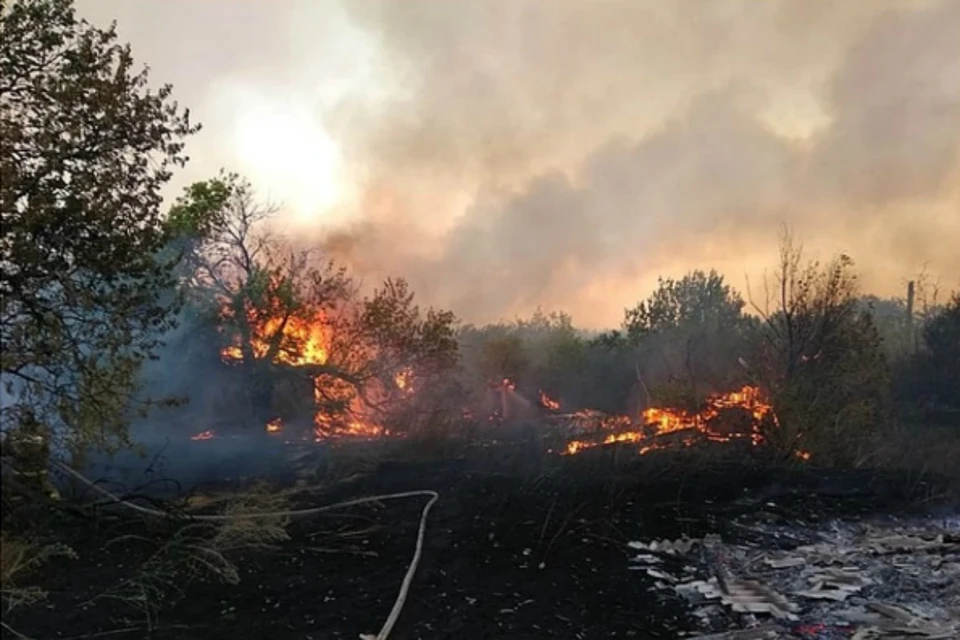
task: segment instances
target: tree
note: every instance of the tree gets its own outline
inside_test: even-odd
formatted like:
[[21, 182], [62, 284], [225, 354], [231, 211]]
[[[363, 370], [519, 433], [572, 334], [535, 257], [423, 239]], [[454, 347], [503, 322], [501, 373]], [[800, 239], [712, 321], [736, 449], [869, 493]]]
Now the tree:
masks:
[[919, 410], [924, 413], [927, 420], [941, 411], [946, 419], [948, 414], [954, 414], [953, 421], [960, 410], [960, 293], [954, 293], [949, 302], [924, 323], [922, 331], [922, 345], [918, 352], [898, 363], [896, 370], [896, 390], [899, 404], [909, 412]]
[[925, 347], [928, 351], [932, 382], [932, 394], [939, 403], [959, 408], [960, 402], [960, 293], [955, 293], [942, 312], [933, 318], [926, 326], [923, 333]]
[[[320, 409], [327, 426], [333, 429], [351, 421], [358, 409], [382, 419], [396, 408], [398, 399], [424, 401], [426, 389], [438, 387], [436, 376], [446, 374], [458, 363], [453, 313], [429, 309], [422, 312], [404, 280], [388, 280], [368, 298], [360, 298], [358, 288], [345, 269], [309, 250], [293, 250], [266, 226], [277, 208], [257, 202], [251, 183], [233, 174], [222, 174], [216, 179], [190, 186], [170, 211], [170, 225], [179, 231], [176, 244], [184, 252], [182, 281], [190, 300], [218, 317], [224, 356], [243, 370], [248, 393], [242, 413], [256, 426], [276, 417], [278, 385], [287, 389], [281, 395], [308, 399], [292, 411]], [[306, 379], [313, 388], [313, 398], [302, 390]]]
[[101, 30], [77, 18], [70, 0], [17, 0], [4, 7], [0, 16], [0, 210], [2, 225], [0, 232], [0, 334], [4, 391], [2, 426], [11, 427], [29, 406], [51, 427], [66, 435], [70, 445], [110, 445], [125, 440], [130, 397], [138, 391], [138, 370], [157, 346], [157, 337], [171, 320], [170, 263], [159, 256], [168, 236], [161, 212], [161, 190], [175, 167], [184, 165], [183, 140], [198, 129], [171, 98], [171, 86], [149, 90], [147, 69], [136, 71], [129, 46], [118, 43], [114, 26]]
[[657, 290], [646, 300], [625, 312], [623, 327], [627, 339], [634, 345], [638, 362], [637, 368], [658, 402], [696, 407], [705, 394], [730, 387], [738, 382], [743, 373], [737, 359], [745, 353], [750, 320], [743, 312], [745, 304], [739, 293], [732, 289], [716, 271], [704, 272], [697, 269], [678, 280], [660, 278]]
[[695, 327], [699, 329], [711, 329], [724, 326], [736, 326], [741, 320], [745, 303], [738, 292], [733, 290], [714, 269], [707, 273], [696, 269], [679, 280], [659, 278], [657, 290], [646, 300], [625, 312], [624, 327], [629, 337], [638, 340], [648, 335], [685, 327]]
[[889, 367], [881, 346], [881, 340], [869, 309], [860, 303], [856, 276], [851, 258], [842, 254], [826, 265], [804, 260], [802, 248], [787, 232], [781, 237], [780, 258], [777, 270], [765, 283], [766, 300], [762, 305], [753, 305], [763, 320], [759, 330], [762, 341], [756, 354], [750, 358], [754, 372], [771, 392], [780, 425], [775, 435], [776, 443], [788, 452], [799, 446], [813, 451], [821, 461], [851, 462], [860, 454], [861, 449], [885, 420], [889, 406]]

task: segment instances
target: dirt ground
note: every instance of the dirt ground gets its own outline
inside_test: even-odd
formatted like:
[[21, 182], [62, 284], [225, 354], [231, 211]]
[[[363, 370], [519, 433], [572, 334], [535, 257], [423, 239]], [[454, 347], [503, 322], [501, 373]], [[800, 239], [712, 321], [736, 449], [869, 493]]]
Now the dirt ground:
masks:
[[[442, 495], [429, 518], [422, 561], [392, 639], [676, 638], [693, 627], [680, 600], [653, 594], [651, 577], [630, 569], [628, 541], [725, 532], [725, 523], [769, 497], [778, 497], [771, 517], [798, 522], [816, 522], [838, 514], [904, 511], [941, 494], [937, 488], [908, 477], [865, 472], [832, 474], [741, 459], [704, 465], [672, 453], [626, 461], [605, 448], [578, 456], [524, 461], [492, 447], [444, 462], [384, 462], [366, 475], [342, 482], [328, 491], [295, 493], [292, 506], [312, 506], [364, 495], [433, 488]], [[411, 557], [424, 498], [410, 498], [295, 519], [288, 525], [289, 541], [231, 556], [240, 582], [228, 585], [207, 576], [185, 583], [177, 578], [155, 590], [129, 591], [119, 599], [113, 586], [123, 582], [172, 534], [171, 525], [145, 521], [126, 512], [103, 512], [94, 520], [60, 516], [55, 530], [77, 553], [77, 559], [56, 559], [35, 578], [50, 594], [42, 603], [19, 607], [3, 617], [6, 624], [31, 638], [287, 639], [358, 638], [360, 633], [376, 633], [388, 615]]]

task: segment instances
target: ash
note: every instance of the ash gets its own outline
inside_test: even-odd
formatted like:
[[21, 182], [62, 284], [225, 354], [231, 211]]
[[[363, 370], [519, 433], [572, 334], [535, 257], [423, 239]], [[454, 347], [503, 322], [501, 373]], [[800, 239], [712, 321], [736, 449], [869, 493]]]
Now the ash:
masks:
[[776, 638], [960, 638], [960, 518], [955, 514], [909, 519], [878, 517], [836, 520], [814, 527], [768, 522], [761, 513], [732, 519], [724, 534], [673, 540], [654, 540], [629, 543], [636, 552], [630, 568], [645, 572], [656, 581], [652, 589], [666, 596], [680, 595], [687, 603], [703, 634], [695, 637], [717, 639]]

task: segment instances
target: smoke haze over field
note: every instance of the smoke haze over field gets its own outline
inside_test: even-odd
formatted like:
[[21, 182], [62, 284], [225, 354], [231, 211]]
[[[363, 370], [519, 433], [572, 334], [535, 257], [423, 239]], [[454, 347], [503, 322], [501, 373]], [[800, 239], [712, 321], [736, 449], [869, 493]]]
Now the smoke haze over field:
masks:
[[681, 0], [676, 2], [503, 0], [480, 2], [437, 0], [262, 3], [255, 1], [79, 0], [80, 14], [100, 25], [117, 18], [121, 38], [131, 41], [136, 59], [151, 66], [155, 82], [172, 82], [177, 96], [206, 127], [189, 148], [194, 160], [175, 186], [213, 175], [221, 165], [244, 173], [270, 197], [286, 202], [284, 226], [345, 258], [371, 282], [387, 275], [406, 276], [424, 301], [453, 308], [465, 320], [481, 322], [542, 307], [568, 310], [578, 324], [594, 327], [619, 324], [623, 309], [650, 293], [657, 275], [679, 276], [690, 269], [717, 267], [738, 289], [773, 263], [778, 227], [788, 223], [821, 258], [843, 249], [855, 257], [867, 288], [885, 295], [899, 294], [904, 280], [926, 267], [952, 288], [960, 282], [960, 0], [844, 2]]

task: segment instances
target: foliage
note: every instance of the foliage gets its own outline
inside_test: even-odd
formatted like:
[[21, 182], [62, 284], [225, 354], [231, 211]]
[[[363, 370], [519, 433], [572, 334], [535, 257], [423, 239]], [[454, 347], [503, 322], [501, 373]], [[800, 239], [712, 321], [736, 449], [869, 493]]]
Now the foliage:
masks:
[[955, 293], [947, 304], [923, 325], [921, 347], [913, 354], [899, 363], [896, 369], [896, 391], [899, 403], [908, 410], [941, 409], [954, 412], [960, 411], [960, 293]]
[[931, 320], [922, 332], [927, 355], [927, 361], [930, 368], [931, 392], [938, 402], [951, 403], [956, 407], [960, 400], [960, 293], [955, 293], [942, 312]]
[[745, 304], [740, 295], [724, 282], [724, 278], [713, 269], [708, 273], [696, 269], [679, 280], [659, 278], [657, 290], [646, 300], [626, 311], [623, 325], [628, 337], [636, 341], [651, 334], [664, 332], [690, 326], [713, 329], [725, 325], [730, 326], [739, 324]]
[[60, 543], [48, 544], [40, 544], [11, 535], [3, 530], [0, 534], [0, 592], [4, 614], [18, 606], [33, 603], [46, 597], [47, 593], [37, 587], [24, 584], [24, 578], [55, 558], [76, 558], [76, 553], [70, 548]]
[[526, 346], [522, 338], [514, 333], [499, 337], [495, 337], [484, 343], [480, 354], [479, 371], [482, 377], [490, 383], [498, 382], [504, 379], [515, 381], [522, 379], [530, 367], [530, 360], [526, 352]]
[[157, 347], [156, 335], [167, 326], [175, 300], [169, 297], [170, 263], [157, 258], [168, 236], [160, 211], [161, 190], [175, 167], [184, 164], [183, 140], [198, 129], [170, 98], [171, 87], [149, 90], [147, 69], [136, 71], [129, 46], [118, 44], [114, 26], [101, 30], [76, 17], [70, 0], [17, 0], [4, 8], [0, 30], [0, 130], [3, 148], [0, 154], [0, 295], [3, 299], [0, 323], [4, 392], [15, 400], [4, 404], [3, 423], [9, 427], [29, 405], [53, 427], [65, 426], [70, 446], [113, 445], [125, 440], [130, 397], [138, 390], [138, 369]]
[[469, 325], [462, 328], [459, 337], [468, 384], [472, 389], [481, 389], [507, 378], [515, 383], [520, 394], [533, 401], [543, 390], [552, 399], [561, 401], [561, 410], [588, 407], [609, 411], [623, 411], [636, 385], [633, 349], [622, 335], [616, 332], [591, 338], [575, 328], [569, 315], [557, 312], [546, 313], [538, 309], [528, 318], [479, 327]]
[[787, 233], [781, 239], [780, 263], [776, 272], [765, 284], [766, 298], [764, 305], [755, 307], [764, 320], [759, 330], [762, 341], [751, 361], [753, 372], [772, 393], [780, 427], [771, 435], [786, 454], [797, 446], [812, 452], [822, 462], [852, 462], [869, 439], [887, 421], [889, 405], [889, 369], [872, 315], [859, 304], [857, 283], [852, 260], [843, 254], [826, 265], [803, 259], [802, 248]]
[[[437, 428], [436, 424], [458, 415], [462, 406], [463, 394], [457, 379], [459, 371], [459, 347], [456, 337], [457, 318], [452, 312], [430, 308], [423, 312], [414, 302], [414, 295], [403, 279], [387, 279], [372, 295], [364, 299], [353, 319], [352, 330], [360, 334], [365, 358], [355, 367], [353, 375], [364, 383], [359, 392], [370, 407], [378, 394], [381, 400], [375, 404], [385, 423], [395, 430], [420, 430]], [[370, 382], [375, 382], [373, 395], [369, 392]]]
[[290, 516], [249, 517], [251, 513], [282, 513], [290, 508], [288, 496], [264, 484], [257, 484], [246, 493], [231, 497], [223, 511], [224, 519], [212, 522], [193, 522], [177, 528], [169, 537], [155, 539], [134, 535], [126, 535], [107, 543], [107, 549], [114, 545], [140, 543], [150, 548], [150, 556], [137, 567], [134, 575], [118, 584], [111, 585], [102, 593], [94, 597], [90, 602], [103, 599], [124, 602], [143, 613], [148, 628], [152, 628], [161, 610], [173, 606], [184, 597], [189, 586], [196, 580], [208, 580], [233, 586], [240, 582], [241, 571], [235, 562], [242, 553], [251, 550], [269, 550], [290, 539], [286, 529], [290, 522]]
[[744, 374], [737, 361], [746, 351], [751, 321], [743, 312], [745, 303], [739, 293], [732, 289], [716, 271], [705, 272], [696, 270], [677, 280], [660, 278], [657, 290], [646, 300], [626, 311], [623, 326], [625, 337], [635, 346], [639, 373], [654, 401], [671, 405], [695, 408], [706, 394], [738, 385]]

